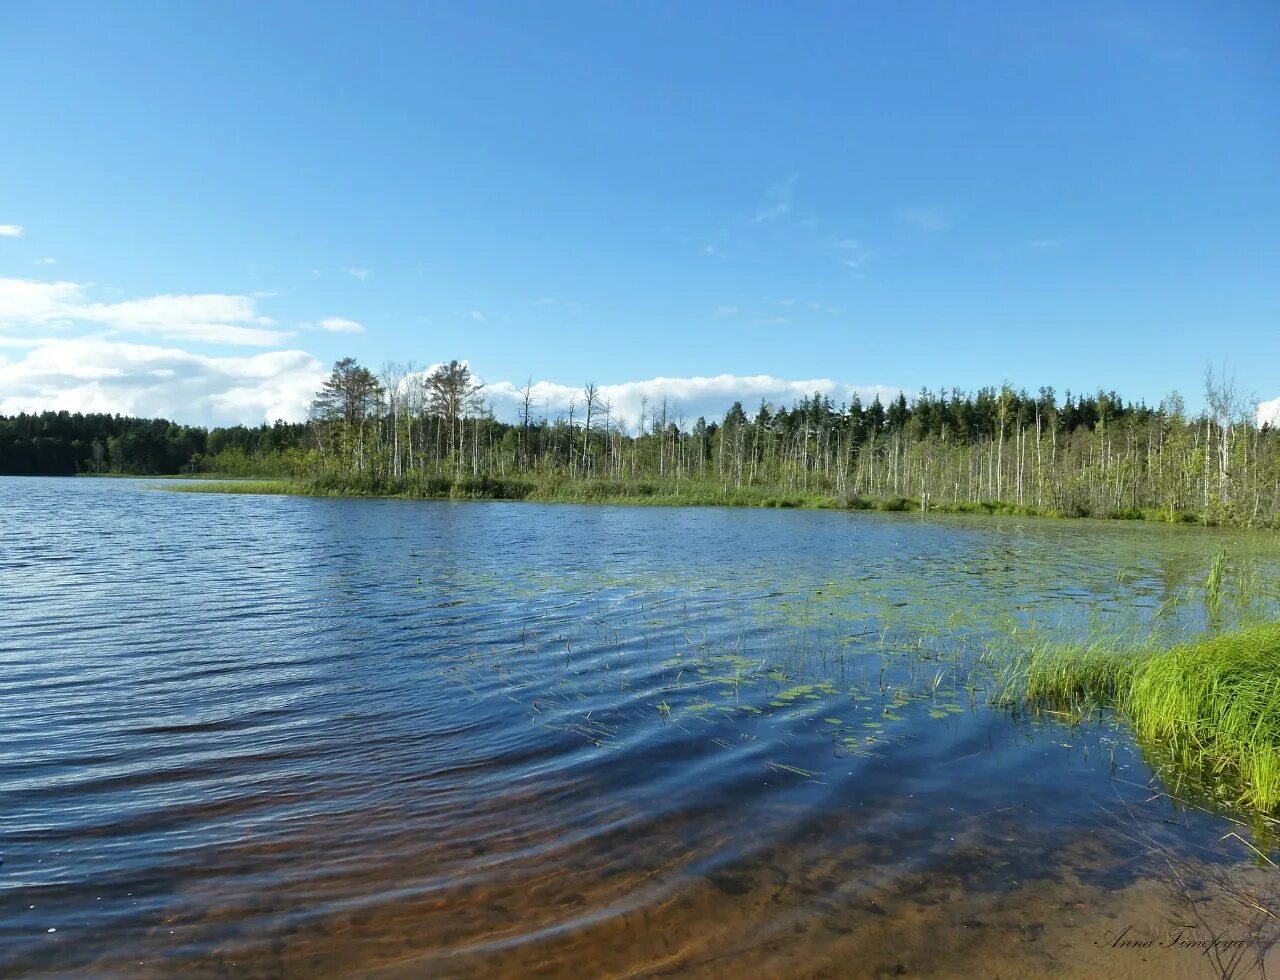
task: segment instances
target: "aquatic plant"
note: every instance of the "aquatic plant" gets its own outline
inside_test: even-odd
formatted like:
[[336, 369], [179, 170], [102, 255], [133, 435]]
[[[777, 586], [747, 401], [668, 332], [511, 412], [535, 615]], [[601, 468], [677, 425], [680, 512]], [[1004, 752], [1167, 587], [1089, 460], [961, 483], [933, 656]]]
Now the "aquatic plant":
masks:
[[1221, 606], [1222, 592], [1228, 569], [1228, 554], [1225, 548], [1218, 551], [1213, 558], [1205, 584], [1205, 605], [1211, 616], [1216, 617]]
[[1172, 774], [1249, 808], [1269, 812], [1280, 809], [1280, 623], [1204, 637], [1166, 649], [1126, 650], [1100, 643], [1089, 646], [1043, 647], [1026, 655], [1021, 664], [1021, 699], [1033, 705], [1075, 708], [1101, 706], [1114, 708], [1128, 721], [1140, 743], [1153, 748]]

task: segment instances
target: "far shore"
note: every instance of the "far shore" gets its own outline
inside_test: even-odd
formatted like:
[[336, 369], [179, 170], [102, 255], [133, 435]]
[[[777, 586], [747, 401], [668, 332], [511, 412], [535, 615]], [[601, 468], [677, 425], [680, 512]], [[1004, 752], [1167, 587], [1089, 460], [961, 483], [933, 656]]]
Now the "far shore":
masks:
[[902, 497], [837, 496], [826, 493], [781, 490], [767, 487], [737, 487], [699, 482], [669, 482], [555, 478], [535, 480], [494, 477], [442, 477], [410, 480], [328, 479], [310, 480], [198, 474], [135, 478], [166, 480], [165, 489], [173, 492], [421, 500], [518, 500], [534, 502], [686, 507], [705, 506], [1000, 516], [1058, 519], [1083, 518], [1218, 527], [1189, 512], [1134, 508], [1107, 513], [1069, 513], [1051, 508], [995, 502], [938, 502]]

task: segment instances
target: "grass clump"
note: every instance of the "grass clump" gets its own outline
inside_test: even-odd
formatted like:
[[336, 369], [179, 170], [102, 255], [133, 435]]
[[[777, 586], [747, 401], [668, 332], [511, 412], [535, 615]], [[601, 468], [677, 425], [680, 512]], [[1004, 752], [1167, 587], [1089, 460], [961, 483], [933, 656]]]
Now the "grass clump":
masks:
[[1041, 647], [1028, 654], [1023, 664], [1022, 695], [1030, 704], [1068, 706], [1073, 708], [1115, 706], [1120, 699], [1138, 665], [1138, 660], [1104, 644], [1060, 648]]
[[234, 480], [236, 481], [185, 483], [176, 481], [165, 485], [163, 489], [173, 492], [232, 494], [266, 494], [287, 495], [304, 493], [303, 485], [297, 482], [282, 480]]
[[1039, 706], [1111, 706], [1127, 720], [1142, 745], [1152, 747], [1165, 762], [1189, 782], [1246, 807], [1268, 813], [1280, 809], [1280, 623], [1206, 637], [1168, 649], [1126, 652], [1101, 645], [1038, 650], [1022, 661], [1021, 698]]

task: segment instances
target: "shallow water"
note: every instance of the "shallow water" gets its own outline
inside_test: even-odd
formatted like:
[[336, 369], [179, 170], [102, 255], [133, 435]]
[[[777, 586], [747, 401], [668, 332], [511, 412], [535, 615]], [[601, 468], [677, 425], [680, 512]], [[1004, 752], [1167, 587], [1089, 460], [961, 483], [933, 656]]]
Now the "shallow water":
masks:
[[[164, 493], [143, 481], [0, 479], [0, 497], [0, 972], [227, 976], [778, 975], [1049, 975], [1098, 966], [1097, 940], [1153, 881], [1163, 852], [1216, 863], [1249, 856], [1230, 814], [1175, 807], [1128, 734], [1105, 719], [1077, 727], [989, 707], [1003, 652], [1030, 634], [1191, 630], [1274, 603], [1275, 537], [1127, 524], [815, 512], [319, 499]], [[1207, 610], [1200, 589], [1213, 555], [1225, 545], [1248, 595]]]

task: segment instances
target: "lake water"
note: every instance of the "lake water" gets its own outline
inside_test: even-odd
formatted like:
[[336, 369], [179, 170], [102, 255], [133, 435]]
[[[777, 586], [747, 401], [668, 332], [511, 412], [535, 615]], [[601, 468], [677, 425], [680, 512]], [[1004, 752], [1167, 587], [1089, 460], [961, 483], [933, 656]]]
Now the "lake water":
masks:
[[[783, 511], [317, 499], [168, 493], [145, 481], [1, 479], [0, 512], [0, 975], [187, 976], [1047, 976], [1099, 970], [1141, 977], [1151, 964], [1097, 942], [1127, 916], [1162, 922], [1173, 901], [1156, 884], [1163, 853], [1228, 864], [1249, 857], [1230, 815], [1176, 806], [1122, 727], [1008, 713], [987, 704], [1006, 648], [1029, 634], [1196, 627], [1207, 614], [1197, 594], [1213, 555], [1224, 545], [1256, 594], [1277, 580], [1275, 537], [1126, 524]], [[1172, 954], [1164, 976], [1197, 966], [1195, 953]]]

